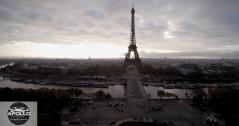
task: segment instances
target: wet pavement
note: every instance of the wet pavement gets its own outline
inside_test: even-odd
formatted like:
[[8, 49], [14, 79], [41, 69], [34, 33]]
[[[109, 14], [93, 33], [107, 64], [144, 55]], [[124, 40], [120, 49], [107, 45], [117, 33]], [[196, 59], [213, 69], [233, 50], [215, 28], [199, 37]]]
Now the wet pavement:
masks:
[[[203, 113], [194, 109], [182, 100], [152, 100], [148, 101], [148, 106], [143, 107], [135, 105], [136, 106], [129, 105], [127, 100], [113, 99], [115, 100], [107, 101], [95, 101], [93, 104], [85, 106], [78, 106], [78, 111], [76, 112], [69, 112], [69, 109], [64, 109], [63, 114], [62, 118], [63, 118], [62, 126], [68, 126], [69, 122], [80, 119], [83, 124], [87, 126], [110, 126], [119, 121], [130, 118], [145, 118], [156, 119], [160, 121], [168, 122], [172, 122], [175, 126], [192, 126], [193, 123], [194, 125], [195, 126], [199, 126], [201, 122], [202, 123], [203, 123], [202, 118]], [[159, 110], [153, 109], [153, 106], [159, 105], [159, 103], [162, 107], [162, 110]], [[113, 104], [119, 104], [117, 103], [121, 104], [124, 103], [124, 105], [115, 107], [112, 107]], [[135, 101], [136, 103], [139, 101]]]

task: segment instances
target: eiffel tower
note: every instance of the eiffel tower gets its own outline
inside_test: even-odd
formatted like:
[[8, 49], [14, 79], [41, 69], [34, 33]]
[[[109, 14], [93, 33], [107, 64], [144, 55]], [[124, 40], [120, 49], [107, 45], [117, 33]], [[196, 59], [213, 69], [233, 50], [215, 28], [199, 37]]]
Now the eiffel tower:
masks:
[[[136, 41], [135, 32], [135, 20], [134, 16], [135, 12], [134, 6], [133, 4], [131, 11], [131, 27], [130, 42], [128, 49], [128, 51], [125, 55], [124, 66], [127, 67], [129, 65], [134, 65], [139, 68], [140, 66], [141, 68], [141, 61], [139, 57], [139, 55], [137, 51]], [[130, 58], [131, 54], [132, 51], [134, 55], [134, 57], [132, 58]]]

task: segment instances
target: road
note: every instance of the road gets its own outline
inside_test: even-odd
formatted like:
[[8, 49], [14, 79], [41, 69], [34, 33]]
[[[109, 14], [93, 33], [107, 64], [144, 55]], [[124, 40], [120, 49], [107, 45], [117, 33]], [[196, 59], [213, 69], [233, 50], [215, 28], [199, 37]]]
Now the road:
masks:
[[147, 98], [146, 99], [146, 94], [144, 89], [141, 83], [140, 79], [140, 75], [139, 75], [137, 70], [135, 66], [131, 65], [129, 65], [127, 69], [126, 75], [125, 76], [127, 80], [127, 88], [126, 93], [128, 100], [133, 99], [142, 99], [146, 100]]
[[140, 74], [138, 72], [137, 68], [133, 65], [129, 65], [126, 72], [125, 77], [127, 79], [126, 94], [127, 98], [126, 109], [126, 111], [132, 112], [130, 111], [141, 112], [139, 111], [138, 110], [139, 106], [146, 106], [147, 104], [147, 100], [146, 93], [141, 83], [140, 78]]

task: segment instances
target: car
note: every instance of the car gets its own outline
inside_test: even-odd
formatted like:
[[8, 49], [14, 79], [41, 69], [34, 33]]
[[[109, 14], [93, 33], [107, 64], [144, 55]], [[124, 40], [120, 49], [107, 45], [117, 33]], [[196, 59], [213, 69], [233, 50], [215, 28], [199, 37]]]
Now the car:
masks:
[[83, 126], [83, 125], [80, 119], [76, 119], [78, 120], [71, 121], [67, 124], [72, 125]]
[[114, 105], [113, 103], [111, 107], [114, 107], [112, 108], [119, 106], [119, 103], [114, 103]]
[[121, 106], [121, 107], [126, 105], [124, 104], [126, 103], [120, 103], [119, 106]]
[[89, 105], [93, 104], [93, 100], [91, 100], [88, 102], [88, 106]]

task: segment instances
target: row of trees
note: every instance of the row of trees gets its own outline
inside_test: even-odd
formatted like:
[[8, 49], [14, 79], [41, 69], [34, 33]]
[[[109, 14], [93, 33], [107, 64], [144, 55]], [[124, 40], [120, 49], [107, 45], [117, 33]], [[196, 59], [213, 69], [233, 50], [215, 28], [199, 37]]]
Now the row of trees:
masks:
[[81, 67], [77, 67], [71, 68], [68, 72], [68, 76], [75, 75], [100, 75], [104, 74], [102, 75], [115, 74], [121, 74], [123, 71], [123, 65], [101, 65], [95, 64], [97, 65], [92, 65], [85, 68], [86, 69], [79, 68]]
[[193, 106], [202, 110], [202, 111], [206, 111], [208, 112], [213, 111], [219, 114], [225, 120], [226, 126], [238, 126], [239, 124], [238, 119], [239, 121], [239, 103], [238, 99], [239, 95], [239, 90], [237, 89], [212, 89], [214, 90], [209, 90], [207, 95], [204, 90], [198, 90], [195, 92], [194, 93], [192, 101], [193, 101]]
[[226, 126], [238, 126], [239, 124], [238, 119], [239, 121], [239, 103], [238, 99], [239, 95], [239, 90], [237, 89], [232, 89], [228, 90], [224, 89], [225, 90], [216, 90], [212, 92], [211, 91], [211, 96], [209, 100], [209, 104], [212, 109], [217, 112], [224, 118], [226, 122]]

